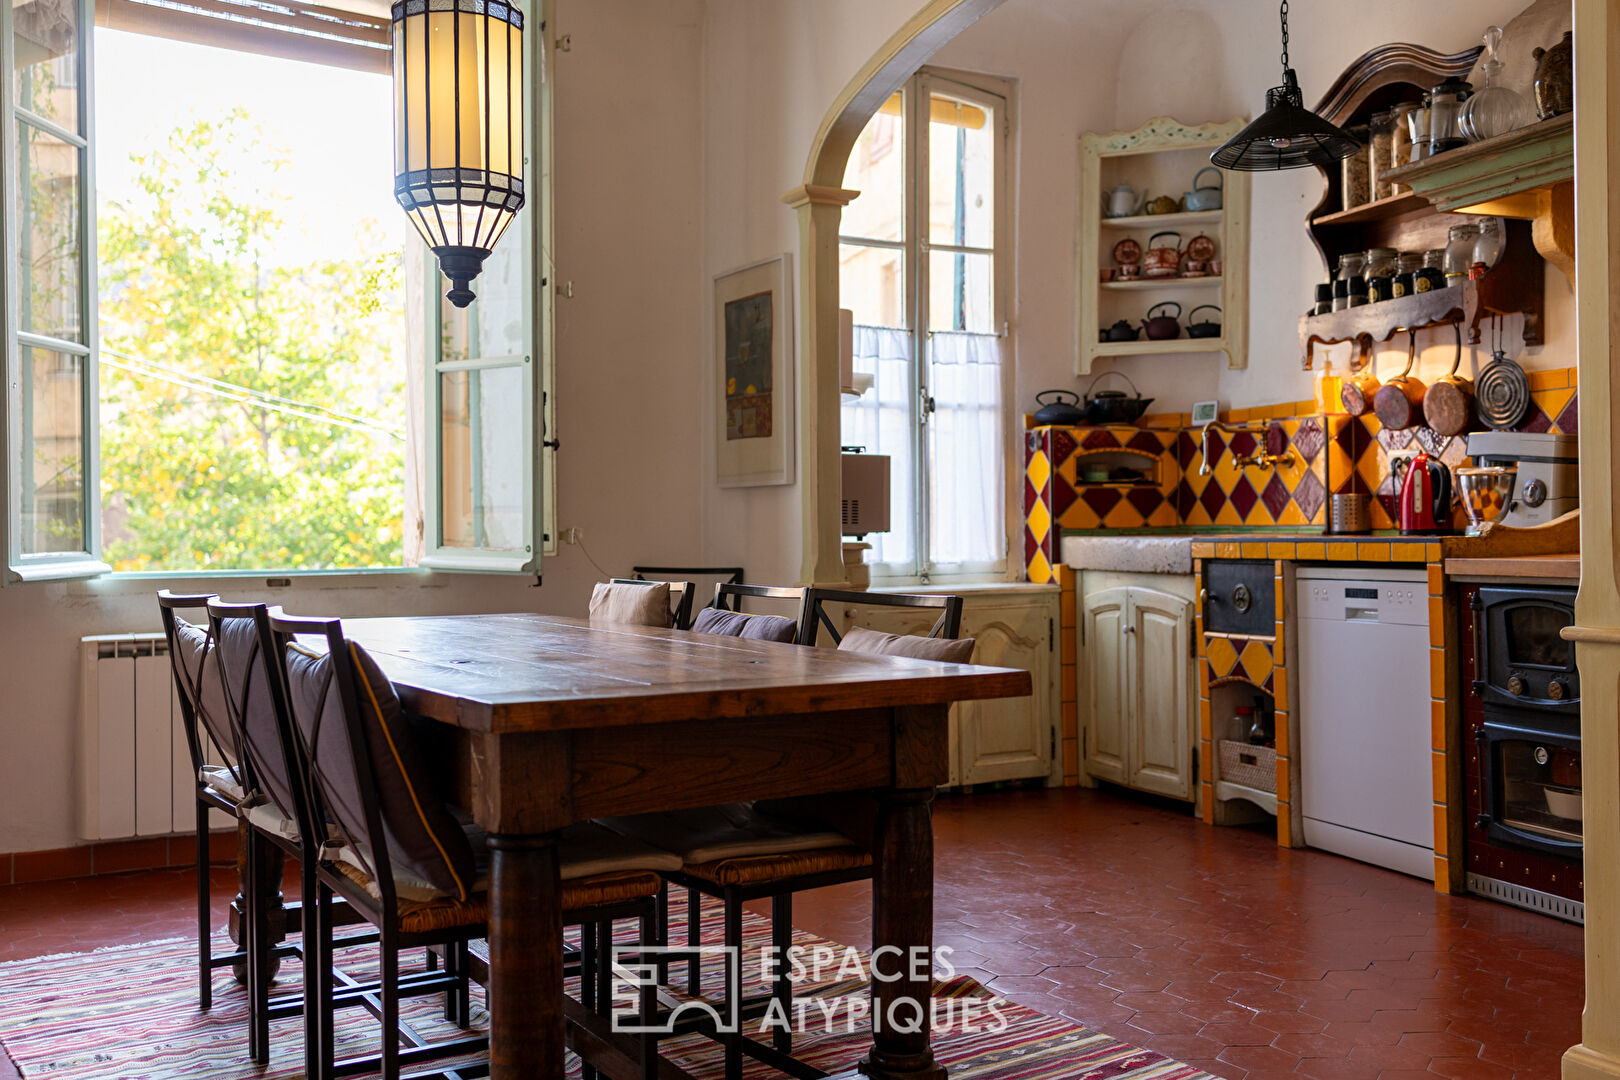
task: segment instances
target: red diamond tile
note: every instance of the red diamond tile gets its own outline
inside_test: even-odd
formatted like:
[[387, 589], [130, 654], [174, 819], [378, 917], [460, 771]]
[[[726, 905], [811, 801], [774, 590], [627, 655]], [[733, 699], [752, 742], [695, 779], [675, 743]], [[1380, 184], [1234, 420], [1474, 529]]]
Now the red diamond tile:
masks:
[[1081, 447], [1087, 450], [1095, 450], [1118, 449], [1121, 445], [1117, 436], [1112, 432], [1105, 429], [1094, 429], [1087, 433], [1081, 443]]
[[1261, 500], [1274, 520], [1279, 519], [1290, 498], [1290, 493], [1279, 475], [1273, 473], [1261, 494]]
[[1313, 470], [1304, 475], [1294, 489], [1293, 498], [1297, 506], [1310, 522], [1316, 523], [1325, 501], [1324, 485]]
[[1289, 438], [1281, 423], [1274, 422], [1268, 426], [1265, 435], [1266, 454], [1275, 455], [1280, 455], [1286, 450], [1289, 444]]
[[1258, 496], [1247, 476], [1242, 476], [1233, 487], [1228, 497], [1230, 501], [1242, 519], [1247, 520], [1252, 509], [1258, 500]]
[[1164, 504], [1165, 498], [1162, 492], [1155, 488], [1134, 488], [1129, 491], [1126, 497], [1128, 502], [1142, 515], [1144, 519], [1148, 518]]
[[1558, 431], [1565, 434], [1578, 434], [1578, 417], [1579, 413], [1578, 404], [1579, 396], [1578, 392], [1571, 396], [1570, 400], [1556, 418], [1555, 426]]
[[1055, 522], [1059, 521], [1076, 499], [1076, 494], [1073, 487], [1060, 475], [1054, 472], [1049, 482], [1051, 503], [1051, 515]]
[[1246, 457], [1253, 454], [1258, 444], [1253, 435], [1246, 431], [1239, 431], [1231, 436], [1229, 448], [1235, 456]]
[[1322, 421], [1317, 418], [1307, 418], [1301, 421], [1292, 439], [1292, 443], [1307, 465], [1314, 462], [1323, 447], [1325, 440]]
[[1104, 487], [1088, 486], [1080, 496], [1082, 500], [1096, 513], [1099, 518], [1104, 517], [1119, 503], [1122, 497], [1117, 489]]
[[1139, 431], [1129, 439], [1125, 446], [1131, 449], [1156, 456], [1163, 452], [1163, 445], [1158, 436], [1151, 432], [1145, 431]]
[[1209, 516], [1213, 520], [1220, 509], [1225, 505], [1226, 495], [1212, 478], [1199, 497], [1199, 501]]

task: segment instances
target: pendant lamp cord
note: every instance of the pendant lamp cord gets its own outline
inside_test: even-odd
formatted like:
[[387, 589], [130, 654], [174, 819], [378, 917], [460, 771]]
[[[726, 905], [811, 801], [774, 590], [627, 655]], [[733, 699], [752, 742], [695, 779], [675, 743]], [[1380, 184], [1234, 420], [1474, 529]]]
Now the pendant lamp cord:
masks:
[[1281, 55], [1282, 65], [1285, 73], [1289, 67], [1288, 43], [1289, 37], [1287, 20], [1289, 7], [1288, 0], [1282, 0], [1280, 8], [1282, 51]]

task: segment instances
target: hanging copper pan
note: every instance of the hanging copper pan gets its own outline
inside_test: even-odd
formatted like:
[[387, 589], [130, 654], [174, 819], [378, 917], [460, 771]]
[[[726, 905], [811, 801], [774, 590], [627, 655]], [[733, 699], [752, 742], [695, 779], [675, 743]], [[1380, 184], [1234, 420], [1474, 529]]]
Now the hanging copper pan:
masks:
[[1422, 405], [1426, 389], [1422, 382], [1410, 374], [1415, 362], [1415, 330], [1408, 329], [1409, 347], [1407, 363], [1400, 373], [1380, 387], [1374, 396], [1374, 411], [1382, 426], [1392, 430], [1401, 430], [1414, 426], [1422, 416]]
[[1472, 380], [1457, 374], [1462, 352], [1460, 324], [1453, 323], [1456, 336], [1456, 349], [1451, 369], [1427, 389], [1423, 399], [1423, 415], [1428, 426], [1437, 434], [1444, 436], [1455, 436], [1465, 433], [1472, 424], [1475, 392]]
[[1374, 398], [1380, 384], [1374, 370], [1375, 364], [1370, 347], [1370, 339], [1364, 336], [1359, 339], [1360, 350], [1359, 365], [1352, 365], [1352, 373], [1343, 381], [1341, 389], [1341, 402], [1346, 412], [1352, 416], [1361, 416], [1371, 411]]

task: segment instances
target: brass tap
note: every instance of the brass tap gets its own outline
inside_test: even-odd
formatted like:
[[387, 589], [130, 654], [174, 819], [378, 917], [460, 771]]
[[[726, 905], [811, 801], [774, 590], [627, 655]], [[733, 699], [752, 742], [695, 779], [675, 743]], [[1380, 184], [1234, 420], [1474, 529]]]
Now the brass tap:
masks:
[[[1270, 470], [1283, 463], [1293, 463], [1295, 455], [1292, 446], [1283, 453], [1275, 455], [1263, 453], [1247, 456], [1234, 455], [1233, 464], [1239, 468], [1257, 467], [1266, 470]], [[1229, 434], [1248, 429], [1248, 424], [1229, 424], [1216, 420], [1204, 425], [1201, 432], [1201, 447], [1202, 459], [1198, 475], [1207, 476], [1211, 471], [1209, 444], [1208, 437], [1212, 428]]]
[[1209, 441], [1208, 437], [1211, 430], [1216, 429], [1229, 434], [1241, 429], [1241, 426], [1230, 426], [1218, 420], [1213, 420], [1204, 425], [1201, 432], [1200, 445], [1202, 458], [1198, 475], [1207, 476], [1213, 470], [1210, 461]]

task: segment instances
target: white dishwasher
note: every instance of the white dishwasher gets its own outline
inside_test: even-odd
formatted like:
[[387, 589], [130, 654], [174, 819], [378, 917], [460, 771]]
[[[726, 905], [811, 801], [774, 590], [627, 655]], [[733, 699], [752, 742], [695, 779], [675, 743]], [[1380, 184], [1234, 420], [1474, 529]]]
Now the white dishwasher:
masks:
[[1427, 584], [1424, 571], [1301, 568], [1297, 575], [1300, 786], [1305, 844], [1430, 880], [1434, 878]]

